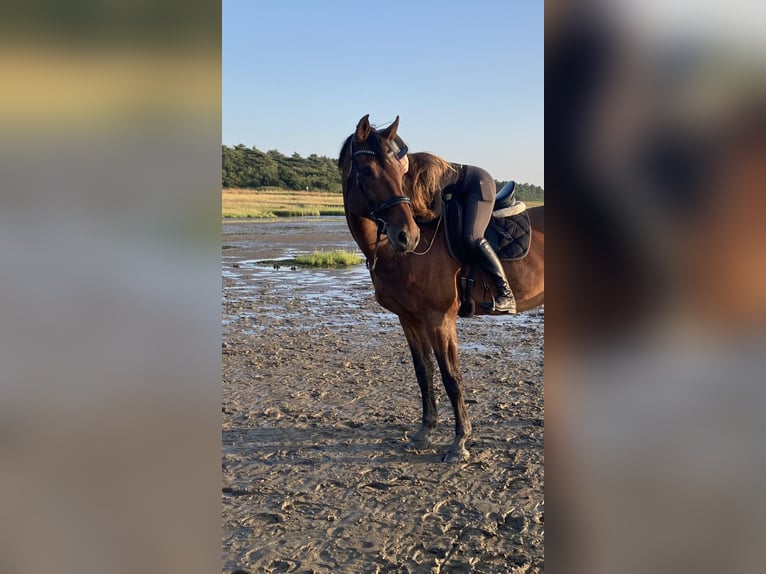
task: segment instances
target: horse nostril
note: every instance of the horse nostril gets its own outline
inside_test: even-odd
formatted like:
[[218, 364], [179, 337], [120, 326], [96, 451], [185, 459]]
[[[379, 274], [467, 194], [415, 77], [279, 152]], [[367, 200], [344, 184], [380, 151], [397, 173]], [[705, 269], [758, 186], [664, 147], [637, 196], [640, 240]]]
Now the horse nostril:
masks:
[[400, 244], [405, 246], [408, 245], [408, 236], [406, 232], [404, 231], [400, 231], [398, 235], [398, 239], [400, 243]]

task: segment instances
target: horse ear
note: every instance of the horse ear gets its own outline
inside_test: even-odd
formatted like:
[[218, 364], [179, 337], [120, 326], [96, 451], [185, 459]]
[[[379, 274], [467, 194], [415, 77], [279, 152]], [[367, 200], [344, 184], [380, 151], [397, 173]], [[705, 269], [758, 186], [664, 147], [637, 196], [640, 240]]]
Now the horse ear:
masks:
[[360, 119], [357, 125], [356, 130], [356, 138], [359, 143], [365, 142], [371, 131], [371, 127], [369, 121], [369, 113]]
[[399, 123], [399, 116], [397, 115], [393, 123], [384, 130], [380, 132], [383, 137], [388, 141], [393, 141], [396, 136], [397, 131]]

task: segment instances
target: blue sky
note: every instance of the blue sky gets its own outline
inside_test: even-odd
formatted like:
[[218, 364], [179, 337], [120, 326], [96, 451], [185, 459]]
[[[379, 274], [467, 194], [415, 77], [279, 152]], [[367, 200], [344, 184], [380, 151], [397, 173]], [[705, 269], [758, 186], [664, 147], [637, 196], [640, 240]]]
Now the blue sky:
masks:
[[383, 127], [400, 115], [399, 133], [413, 151], [430, 151], [450, 161], [484, 166], [495, 178], [543, 185], [544, 84], [543, 79], [543, 0], [408, 1], [318, 0], [222, 0], [223, 95], [222, 144], [244, 144], [264, 151], [274, 149], [286, 154], [337, 156], [340, 145], [363, 115], [370, 113], [371, 123]]

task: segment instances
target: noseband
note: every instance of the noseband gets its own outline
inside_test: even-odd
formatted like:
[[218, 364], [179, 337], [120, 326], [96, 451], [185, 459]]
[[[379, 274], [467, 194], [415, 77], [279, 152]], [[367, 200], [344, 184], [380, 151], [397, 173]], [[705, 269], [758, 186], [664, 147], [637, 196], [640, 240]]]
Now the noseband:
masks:
[[380, 160], [380, 155], [373, 150], [367, 149], [353, 150], [353, 138], [349, 140], [349, 151], [351, 159], [351, 167], [346, 179], [350, 182], [353, 174], [357, 174], [355, 183], [368, 205], [369, 213], [369, 218], [376, 223], [378, 230], [378, 239], [387, 233], [388, 222], [383, 217], [385, 211], [394, 206], [400, 204], [411, 204], [411, 199], [404, 195], [396, 196], [381, 203], [375, 206], [366, 192], [362, 184], [360, 177], [360, 171], [355, 158], [360, 155], [372, 155]]

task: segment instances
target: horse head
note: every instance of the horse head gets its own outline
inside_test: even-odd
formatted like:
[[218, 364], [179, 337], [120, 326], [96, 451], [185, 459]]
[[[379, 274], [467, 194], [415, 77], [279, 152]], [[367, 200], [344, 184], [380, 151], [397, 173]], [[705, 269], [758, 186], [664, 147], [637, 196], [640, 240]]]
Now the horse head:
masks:
[[340, 153], [339, 164], [343, 180], [344, 202], [348, 213], [373, 220], [378, 227], [379, 234], [385, 234], [390, 244], [396, 251], [408, 253], [414, 250], [420, 239], [420, 230], [414, 219], [410, 198], [403, 193], [403, 172], [400, 159], [406, 151], [399, 148], [401, 140], [396, 137], [399, 117], [388, 127], [379, 131], [372, 128], [367, 114], [358, 121], [355, 133], [348, 137]]

